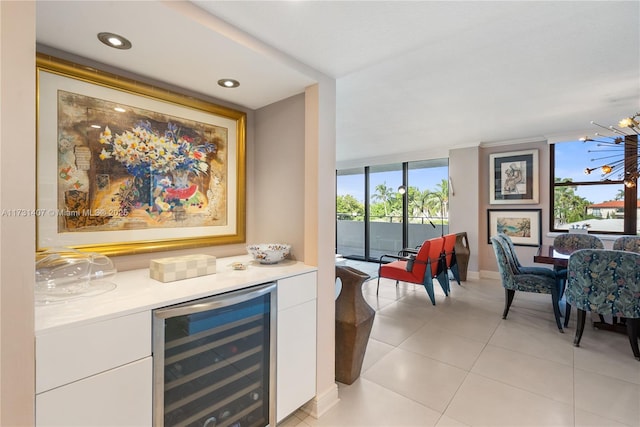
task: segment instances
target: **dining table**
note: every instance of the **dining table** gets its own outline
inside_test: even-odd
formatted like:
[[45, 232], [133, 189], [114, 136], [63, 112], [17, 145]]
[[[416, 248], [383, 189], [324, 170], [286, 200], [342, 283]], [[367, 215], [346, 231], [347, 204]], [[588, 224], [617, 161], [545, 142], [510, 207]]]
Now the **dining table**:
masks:
[[[539, 247], [538, 251], [534, 257], [534, 262], [544, 264], [553, 265], [555, 271], [560, 271], [568, 269], [568, 263], [571, 253], [576, 251], [577, 249], [570, 250], [566, 248], [558, 249], [551, 245], [544, 245], [544, 244]], [[593, 321], [593, 327], [599, 329], [617, 332], [627, 334], [626, 325], [623, 320], [616, 317], [611, 318], [612, 323], [607, 323], [601, 314], [599, 317], [599, 321]], [[564, 310], [570, 310], [570, 306], [568, 304]], [[559, 297], [563, 298], [563, 294]]]
[[534, 257], [534, 262], [539, 263], [553, 265], [555, 270], [559, 270], [566, 269], [568, 265], [569, 258], [572, 251], [564, 249], [560, 251], [555, 249], [553, 245], [541, 245], [539, 248], [537, 253]]

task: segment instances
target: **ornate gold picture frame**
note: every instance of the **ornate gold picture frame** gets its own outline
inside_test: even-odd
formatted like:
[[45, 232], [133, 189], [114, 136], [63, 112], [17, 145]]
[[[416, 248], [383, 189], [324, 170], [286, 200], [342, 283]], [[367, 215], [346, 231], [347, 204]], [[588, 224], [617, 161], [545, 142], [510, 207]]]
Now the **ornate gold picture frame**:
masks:
[[39, 55], [37, 59], [37, 250], [61, 246], [116, 255], [245, 242], [245, 162], [246, 114], [241, 112], [50, 57]]

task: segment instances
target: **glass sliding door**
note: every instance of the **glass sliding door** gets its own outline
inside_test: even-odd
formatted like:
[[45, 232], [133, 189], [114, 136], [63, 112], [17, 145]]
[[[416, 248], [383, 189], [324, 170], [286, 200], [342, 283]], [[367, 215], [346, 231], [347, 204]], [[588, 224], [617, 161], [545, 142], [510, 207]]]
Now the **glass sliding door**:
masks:
[[379, 259], [381, 255], [398, 253], [403, 247], [403, 210], [402, 195], [398, 193], [398, 187], [403, 185], [403, 164], [394, 164], [373, 166], [369, 168], [369, 232], [369, 246], [368, 255], [369, 259]]
[[336, 253], [346, 257], [364, 259], [365, 255], [365, 172], [364, 168], [337, 170], [336, 185]]
[[[448, 174], [448, 158], [339, 170], [336, 174], [336, 253], [348, 258], [376, 261], [384, 254], [396, 254], [403, 248], [414, 248], [430, 238], [449, 233], [448, 217], [449, 197]], [[400, 185], [407, 189], [404, 195], [399, 192]]]
[[408, 162], [408, 207], [408, 236], [407, 247], [414, 247], [431, 238], [447, 234], [449, 230], [448, 217], [449, 196], [448, 175], [448, 158], [412, 162]]

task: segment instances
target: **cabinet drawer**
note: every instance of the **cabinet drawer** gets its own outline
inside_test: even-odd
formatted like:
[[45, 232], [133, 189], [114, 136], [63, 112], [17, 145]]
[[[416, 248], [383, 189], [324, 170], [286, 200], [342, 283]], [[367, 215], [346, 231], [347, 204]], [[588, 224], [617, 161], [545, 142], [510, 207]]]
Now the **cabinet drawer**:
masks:
[[71, 327], [36, 336], [36, 393], [40, 393], [151, 355], [151, 315], [150, 310], [134, 314], [98, 322]]
[[40, 394], [36, 396], [36, 427], [70, 427], [74, 426], [81, 427], [103, 426], [107, 427], [147, 427], [152, 425], [152, 358], [149, 357]]
[[316, 299], [316, 282], [317, 272], [311, 272], [278, 280], [277, 284], [278, 302], [278, 311]]

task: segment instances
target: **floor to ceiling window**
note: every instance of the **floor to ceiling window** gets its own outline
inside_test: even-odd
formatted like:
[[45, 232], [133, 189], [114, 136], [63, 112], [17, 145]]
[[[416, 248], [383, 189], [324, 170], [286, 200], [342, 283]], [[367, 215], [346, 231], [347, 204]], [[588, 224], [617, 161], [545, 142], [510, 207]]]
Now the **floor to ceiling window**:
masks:
[[407, 184], [408, 192], [408, 240], [405, 244], [409, 247], [415, 247], [434, 235], [434, 231], [438, 235], [447, 234], [449, 229], [448, 220], [449, 193], [448, 178], [448, 159], [437, 159], [433, 160], [408, 162], [408, 180]]
[[397, 254], [403, 247], [403, 197], [397, 190], [403, 183], [403, 164], [391, 164], [387, 165], [370, 166], [369, 171], [369, 246], [368, 257], [378, 259], [385, 254]]
[[[429, 238], [448, 233], [448, 159], [433, 160], [381, 165], [352, 169], [338, 170], [336, 175], [336, 252], [348, 258], [378, 260], [382, 254], [395, 254], [403, 248], [416, 246]], [[399, 192], [400, 187], [406, 190], [406, 194]]]
[[339, 170], [336, 177], [336, 192], [337, 196], [336, 205], [336, 234], [341, 237], [337, 240], [336, 252], [352, 258], [360, 258], [364, 259], [365, 255], [365, 168], [358, 168], [357, 169]]

